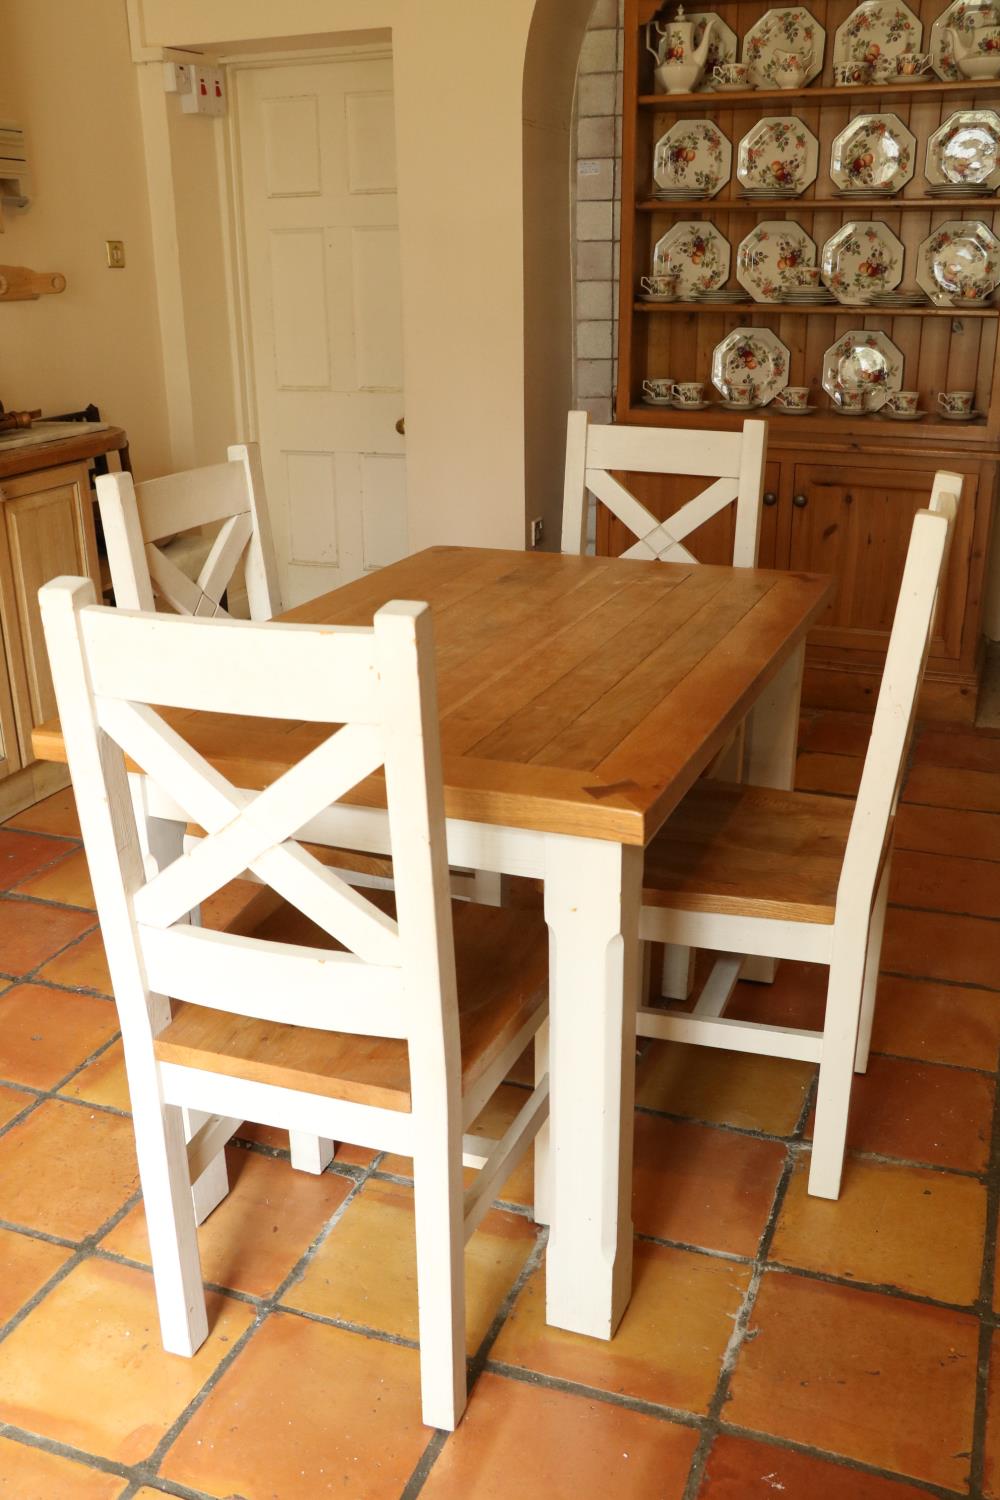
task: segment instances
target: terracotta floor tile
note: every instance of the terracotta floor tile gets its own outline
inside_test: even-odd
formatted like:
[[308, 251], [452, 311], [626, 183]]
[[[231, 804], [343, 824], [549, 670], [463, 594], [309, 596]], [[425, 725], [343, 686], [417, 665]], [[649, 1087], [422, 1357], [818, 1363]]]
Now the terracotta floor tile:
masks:
[[898, 808], [895, 824], [895, 848], [953, 855], [957, 848], [967, 858], [1000, 859], [1000, 815], [980, 812], [967, 812], [904, 803]]
[[[417, 1340], [418, 1336], [415, 1249], [412, 1188], [371, 1178], [313, 1257], [304, 1274], [282, 1298], [286, 1305]], [[466, 1247], [466, 1308], [468, 1353], [474, 1355], [536, 1242], [537, 1230], [528, 1219], [505, 1211], [490, 1210]]]
[[[230, 1192], [198, 1230], [204, 1281], [263, 1297], [271, 1295], [309, 1248], [325, 1224], [342, 1203], [352, 1185], [345, 1179], [326, 1172], [317, 1177], [293, 1171], [288, 1162], [233, 1148], [227, 1151]], [[102, 1240], [102, 1248], [149, 1265], [149, 1251], [144, 1210], [141, 1202]]]
[[[527, 1097], [523, 1088], [504, 1084], [498, 1090], [470, 1127], [469, 1133], [492, 1139], [500, 1139], [523, 1105]], [[531, 1149], [497, 1191], [497, 1199], [531, 1208], [534, 1202], [533, 1154]], [[380, 1165], [380, 1171], [411, 1178], [413, 1170], [412, 1158], [389, 1152]], [[475, 1180], [477, 1170], [469, 1167], [465, 1172], [465, 1181], [467, 1185]]]
[[0, 1346], [0, 1420], [125, 1464], [137, 1463], [149, 1455], [235, 1342], [254, 1319], [250, 1305], [217, 1296], [209, 1296], [209, 1337], [192, 1360], [162, 1351], [151, 1274], [91, 1258], [69, 1273]]
[[1000, 1005], [995, 994], [978, 989], [884, 975], [880, 977], [872, 1039], [873, 1050], [923, 1060], [994, 1071], [1000, 1049]]
[[880, 1478], [818, 1458], [748, 1439], [722, 1434], [716, 1440], [709, 1457], [698, 1500], [926, 1500], [927, 1490]]
[[861, 756], [805, 752], [798, 755], [795, 770], [795, 790], [854, 797], [857, 793], [863, 764]]
[[764, 1277], [751, 1319], [749, 1336], [739, 1351], [725, 1418], [734, 1424], [848, 1456], [908, 1477], [961, 1489], [969, 1470], [975, 1400], [978, 1324], [974, 1317], [903, 1299], [772, 1272]]
[[800, 728], [798, 747], [800, 752], [814, 752], [861, 757], [866, 753], [871, 735], [872, 715], [842, 712], [820, 712], [804, 720]]
[[71, 1239], [81, 1239], [98, 1229], [139, 1186], [130, 1119], [49, 1099], [0, 1138], [0, 1219]]
[[785, 1136], [795, 1129], [815, 1067], [811, 1064], [676, 1043], [652, 1042], [637, 1065], [636, 1100], [642, 1106], [713, 1123], [725, 1123]]
[[236, 1132], [236, 1140], [257, 1144], [278, 1150], [289, 1151], [289, 1132], [256, 1122], [245, 1121]]
[[8, 820], [6, 826], [80, 839], [80, 829], [72, 789], [68, 787], [53, 794], [31, 807], [15, 815]]
[[112, 996], [112, 987], [102, 937], [99, 930], [95, 930], [53, 959], [40, 970], [38, 977], [48, 982], [93, 990], [108, 996]]
[[973, 1180], [939, 1172], [853, 1160], [845, 1175], [841, 1197], [835, 1202], [807, 1195], [808, 1159], [797, 1162], [784, 1202], [769, 1256], [772, 1261], [878, 1285], [893, 1285], [903, 1290], [957, 1304], [971, 1304], [978, 1298], [986, 1217], [986, 1188]]
[[339, 1165], [352, 1165], [367, 1168], [379, 1153], [373, 1149], [346, 1142], [340, 1142], [336, 1144], [335, 1159]]
[[981, 985], [995, 989], [1000, 987], [1000, 921], [989, 921], [974, 917], [890, 908], [887, 918], [881, 965], [884, 971], [965, 984]]
[[0, 826], [0, 889], [8, 890], [44, 867], [65, 858], [74, 846], [59, 840], [41, 835], [11, 830]]
[[418, 1355], [414, 1350], [279, 1312], [266, 1320], [185, 1427], [159, 1468], [164, 1477], [219, 1497], [241, 1496], [243, 1500], [291, 1500], [328, 1494], [364, 1496], [364, 1500], [396, 1500], [432, 1433], [421, 1424]]
[[1000, 1500], [1000, 1333], [994, 1332], [993, 1337], [987, 1389], [987, 1420], [984, 1450], [984, 1479], [983, 1492], [984, 1500]]
[[122, 1044], [120, 1040], [114, 1043], [86, 1068], [74, 1076], [59, 1092], [67, 1097], [80, 1099], [108, 1107], [131, 1112], [131, 1103], [127, 1081]]
[[829, 969], [824, 965], [783, 961], [778, 966], [775, 980], [771, 985], [739, 981], [724, 1014], [730, 1018], [807, 1029], [822, 1029], [825, 1012], [826, 997]]
[[784, 1146], [697, 1124], [667, 1120], [640, 1113], [636, 1117], [632, 1212], [634, 1229], [641, 1234], [753, 1257], [769, 1214], [785, 1157]]
[[28, 1105], [33, 1102], [36, 1096], [28, 1092], [4, 1085], [0, 1087], [0, 1127], [4, 1126], [18, 1114]]
[[897, 906], [991, 918], [1000, 917], [1000, 861], [950, 857], [898, 850], [893, 857], [890, 887], [890, 901]]
[[[910, 1161], [982, 1172], [988, 1164], [994, 1090], [993, 1081], [982, 1075], [955, 1069], [872, 1055], [866, 1075], [855, 1075], [847, 1138], [849, 1148]], [[811, 1137], [811, 1119], [806, 1134]]]
[[938, 729], [923, 727], [918, 730], [913, 753], [913, 763], [917, 766], [929, 765], [1000, 773], [1000, 734], [984, 730], [966, 731], [945, 727]]
[[76, 851], [52, 866], [20, 882], [17, 888], [19, 894], [94, 910], [95, 902], [86, 857], [82, 849]]
[[941, 808], [953, 808], [995, 813], [1000, 812], [1000, 778], [994, 772], [915, 763], [910, 772], [903, 793], [903, 800], [908, 803], [916, 803]]
[[[0, 1281], [0, 1324], [5, 1324], [49, 1279], [72, 1255], [72, 1251], [39, 1239], [0, 1228], [0, 1266], [4, 1267]], [[2, 1484], [3, 1470], [0, 1464], [0, 1498], [4, 1493]]]
[[95, 924], [93, 913], [68, 910], [33, 902], [0, 898], [0, 971], [20, 976], [34, 969]]
[[749, 1280], [749, 1269], [733, 1262], [640, 1242], [636, 1243], [632, 1299], [614, 1339], [608, 1342], [568, 1333], [545, 1323], [544, 1271], [540, 1269], [526, 1283], [491, 1352], [493, 1360], [603, 1390], [631, 1396], [693, 1412], [705, 1412], [715, 1390], [724, 1353]]
[[89, 996], [70, 994], [38, 983], [15, 984], [0, 996], [0, 1075], [3, 1079], [48, 1090], [118, 1032], [117, 1012], [110, 1001]]
[[0, 1500], [65, 1500], [115, 1500], [123, 1493], [121, 1477], [104, 1473], [43, 1450], [0, 1437]]
[[699, 1435], [692, 1430], [616, 1406], [486, 1373], [478, 1380], [466, 1415], [458, 1431], [449, 1439], [421, 1491], [424, 1500], [551, 1500], [570, 1495], [576, 1500], [605, 1500], [609, 1497], [654, 1497], [658, 1500], [681, 1500], [689, 1467]]

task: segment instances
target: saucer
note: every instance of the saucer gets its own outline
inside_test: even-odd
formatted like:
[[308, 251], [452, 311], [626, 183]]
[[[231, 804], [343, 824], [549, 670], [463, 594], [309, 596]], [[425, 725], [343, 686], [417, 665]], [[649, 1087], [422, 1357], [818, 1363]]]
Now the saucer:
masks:
[[641, 399], [643, 404], [654, 406], [666, 406], [668, 407], [673, 405], [673, 400], [671, 397], [657, 398], [644, 394]]
[[748, 81], [727, 83], [713, 80], [713, 91], [724, 92], [747, 92], [752, 91], [753, 87]]
[[864, 409], [846, 409], [833, 402], [832, 405], [832, 410], [838, 414], [847, 417], [855, 417], [853, 418], [865, 417], [872, 414]]
[[814, 413], [817, 409], [815, 405], [808, 405], [800, 407], [788, 407], [779, 402], [775, 401], [772, 404], [772, 410], [779, 412], [783, 415], [804, 415]]
[[897, 412], [884, 407], [880, 414], [886, 418], [895, 421], [912, 421], [919, 420], [927, 415], [927, 411], [923, 409], [912, 412]]
[[759, 409], [761, 403], [743, 403], [722, 399], [717, 403], [727, 410], [748, 412]]
[[943, 410], [939, 409], [937, 415], [944, 420], [959, 421], [971, 421], [983, 416], [984, 414], [978, 411], [965, 412], [961, 413], [947, 412]]
[[639, 300], [651, 303], [670, 303], [676, 300], [676, 294], [653, 294], [642, 291], [639, 295]]
[[674, 409], [680, 412], [685, 411], [699, 411], [705, 409], [711, 404], [709, 401], [704, 400], [696, 403], [684, 403], [677, 401], [673, 402]]

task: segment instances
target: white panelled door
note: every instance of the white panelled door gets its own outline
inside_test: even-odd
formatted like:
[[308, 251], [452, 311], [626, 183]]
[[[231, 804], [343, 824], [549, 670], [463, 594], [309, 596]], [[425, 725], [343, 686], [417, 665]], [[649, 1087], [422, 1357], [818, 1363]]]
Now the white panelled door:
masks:
[[249, 332], [258, 430], [286, 608], [406, 554], [405, 458], [395, 424], [403, 414], [401, 308], [391, 59], [355, 58], [248, 68], [237, 73], [238, 140]]

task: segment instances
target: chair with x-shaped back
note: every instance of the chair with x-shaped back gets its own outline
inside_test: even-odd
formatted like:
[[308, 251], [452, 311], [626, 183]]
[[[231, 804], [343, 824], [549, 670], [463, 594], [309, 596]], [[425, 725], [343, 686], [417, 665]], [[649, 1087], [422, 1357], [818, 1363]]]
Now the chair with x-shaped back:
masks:
[[[57, 703], [121, 1026], [163, 1342], [168, 1351], [191, 1356], [208, 1335], [190, 1180], [245, 1118], [413, 1157], [423, 1417], [432, 1426], [454, 1428], [466, 1401], [463, 1246], [547, 1116], [547, 932], [541, 915], [450, 900], [431, 614], [424, 604], [393, 602], [375, 613], [373, 627], [317, 627], [137, 614], [96, 605], [90, 581], [62, 578], [39, 591]], [[363, 893], [311, 856], [295, 836], [314, 817], [383, 769], [395, 892]], [[182, 737], [183, 712], [214, 711], [294, 722], [312, 748], [258, 794], [235, 787]], [[206, 829], [206, 838], [158, 871], [144, 865], [127, 782], [126, 757], [149, 775], [180, 812]], [[499, 1140], [464, 1135], [533, 1038], [539, 1082]], [[266, 887], [229, 931], [211, 931], [190, 923], [188, 912], [248, 867]], [[186, 1106], [206, 1121], [187, 1145], [180, 1114]], [[463, 1156], [480, 1174], [463, 1189]]]
[[[96, 485], [112, 583], [118, 607], [133, 610], [153, 610], [155, 598], [172, 612], [200, 617], [226, 615], [222, 600], [241, 564], [251, 620], [269, 620], [282, 609], [258, 447], [255, 443], [230, 446], [226, 462], [136, 483], [128, 473], [101, 475]], [[197, 578], [190, 578], [160, 544], [180, 534], [215, 525], [219, 526]]]

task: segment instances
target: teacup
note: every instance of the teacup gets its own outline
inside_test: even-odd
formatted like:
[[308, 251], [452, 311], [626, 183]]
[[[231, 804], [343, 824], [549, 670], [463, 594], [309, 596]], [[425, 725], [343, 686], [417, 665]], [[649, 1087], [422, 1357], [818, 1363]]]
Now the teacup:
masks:
[[847, 386], [838, 382], [834, 388], [834, 400], [842, 411], [852, 413], [864, 413], [867, 402], [867, 392], [863, 386]]
[[704, 393], [705, 387], [703, 382], [691, 381], [675, 383], [672, 388], [672, 396], [676, 406], [692, 406], [702, 404], [704, 400]]
[[727, 384], [724, 388], [725, 399], [732, 405], [747, 406], [752, 406], [756, 404], [756, 395], [752, 383], [744, 384]]
[[937, 397], [938, 403], [946, 413], [959, 415], [967, 415], [972, 412], [975, 395], [974, 391], [956, 391], [940, 392]]
[[674, 381], [669, 377], [642, 380], [642, 389], [646, 398], [653, 402], [666, 404], [671, 402], [674, 388]]
[[871, 65], [865, 60], [858, 59], [834, 64], [834, 78], [836, 86], [856, 85], [870, 82], [872, 73]]
[[809, 403], [810, 387], [788, 386], [774, 397], [774, 404], [792, 410], [804, 409]]
[[640, 283], [642, 290], [649, 295], [660, 297], [671, 297], [675, 294], [677, 285], [677, 275], [661, 274], [649, 276], [642, 276]]
[[924, 74], [931, 66], [932, 61], [930, 53], [905, 53], [896, 58], [896, 72], [898, 77], [915, 77]]
[[917, 411], [919, 399], [919, 392], [915, 390], [902, 390], [889, 393], [884, 401], [884, 409], [900, 414], [911, 414]]
[[899, 72], [896, 58], [892, 56], [878, 56], [871, 65], [874, 82], [885, 83], [896, 80]]
[[733, 61], [717, 62], [713, 69], [712, 76], [715, 81], [727, 88], [747, 88], [751, 87], [749, 80], [749, 64]]
[[820, 266], [796, 266], [794, 270], [792, 284], [793, 289], [804, 290], [818, 289], [822, 284], [822, 272]]
[[805, 80], [811, 59], [809, 55], [776, 48], [773, 53], [774, 65], [772, 80], [777, 87], [783, 89], [795, 89], [801, 87]]

